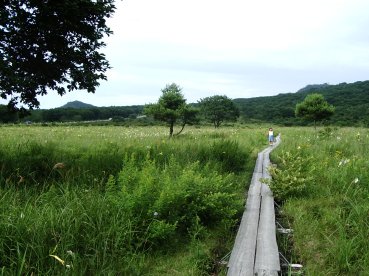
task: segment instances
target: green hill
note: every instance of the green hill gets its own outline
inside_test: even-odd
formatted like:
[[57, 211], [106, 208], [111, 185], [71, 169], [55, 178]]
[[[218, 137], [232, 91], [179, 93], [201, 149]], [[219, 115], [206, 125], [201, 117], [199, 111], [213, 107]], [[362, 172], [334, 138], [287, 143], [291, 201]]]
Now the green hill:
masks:
[[309, 85], [301, 89], [295, 93], [280, 94], [276, 96], [261, 97], [246, 99], [245, 98], [235, 99], [234, 101], [240, 109], [242, 118], [246, 122], [267, 122], [285, 125], [290, 125], [305, 124], [307, 123], [295, 117], [294, 111], [297, 103], [303, 101], [306, 96], [311, 93], [318, 93], [323, 95], [328, 102], [336, 107], [336, 112], [328, 122], [332, 124], [345, 126], [356, 125], [360, 125], [369, 126], [369, 81], [350, 83], [343, 83], [336, 85], [330, 85], [326, 84], [318, 85]]
[[69, 108], [82, 109], [91, 108], [95, 108], [95, 106], [90, 104], [85, 103], [80, 101], [71, 101], [73, 102], [68, 102], [68, 103], [60, 107], [61, 108]]

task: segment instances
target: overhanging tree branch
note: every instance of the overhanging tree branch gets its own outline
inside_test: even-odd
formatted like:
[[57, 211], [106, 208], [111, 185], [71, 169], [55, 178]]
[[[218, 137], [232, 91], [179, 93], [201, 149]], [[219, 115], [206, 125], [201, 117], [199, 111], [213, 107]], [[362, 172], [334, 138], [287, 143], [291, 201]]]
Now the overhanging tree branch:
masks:
[[100, 50], [105, 44], [101, 39], [112, 32], [106, 24], [106, 18], [111, 17], [115, 9], [114, 0], [99, 1], [83, 0], [57, 1], [59, 0], [41, 1], [24, 0], [20, 1], [6, 0], [0, 6], [0, 96], [9, 101], [9, 106], [16, 109], [19, 104], [23, 104], [31, 108], [40, 107], [37, 97], [47, 94], [49, 90], [53, 90], [62, 95], [69, 91], [80, 89], [91, 93], [95, 92], [100, 80], [106, 80], [105, 72], [109, 68], [109, 64]]

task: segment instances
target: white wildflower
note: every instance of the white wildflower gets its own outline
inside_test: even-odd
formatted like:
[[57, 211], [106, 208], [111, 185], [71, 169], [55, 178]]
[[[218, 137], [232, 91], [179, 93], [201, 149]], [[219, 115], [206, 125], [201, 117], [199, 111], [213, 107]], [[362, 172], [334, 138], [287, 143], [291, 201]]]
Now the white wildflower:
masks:
[[155, 211], [153, 214], [155, 217], [159, 215], [158, 212]]
[[359, 179], [357, 177], [353, 180], [353, 184], [354, 182], [355, 184], [359, 182]]
[[338, 167], [339, 166], [342, 166], [350, 162], [350, 159], [342, 159], [339, 163]]

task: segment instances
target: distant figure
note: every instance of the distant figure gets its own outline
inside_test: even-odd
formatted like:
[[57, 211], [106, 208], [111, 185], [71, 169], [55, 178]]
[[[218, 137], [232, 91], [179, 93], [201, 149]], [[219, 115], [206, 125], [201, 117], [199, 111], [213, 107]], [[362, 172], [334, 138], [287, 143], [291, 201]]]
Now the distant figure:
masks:
[[269, 128], [268, 136], [269, 144], [272, 145], [273, 145], [274, 139], [274, 133], [272, 128]]

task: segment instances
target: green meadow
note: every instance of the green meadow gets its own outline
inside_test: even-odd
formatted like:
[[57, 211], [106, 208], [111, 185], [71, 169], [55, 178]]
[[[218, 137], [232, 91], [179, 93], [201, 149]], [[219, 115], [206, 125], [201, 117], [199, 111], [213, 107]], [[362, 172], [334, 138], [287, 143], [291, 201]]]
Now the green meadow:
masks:
[[51, 275], [60, 274], [91, 275], [205, 275], [224, 272], [225, 267], [220, 262], [231, 250], [238, 221], [243, 211], [244, 201], [243, 195], [247, 187], [257, 153], [266, 143], [263, 128], [226, 128], [219, 130], [208, 128], [188, 128], [184, 134], [168, 140], [168, 129], [163, 127], [150, 127], [40, 126], [27, 126], [1, 126], [0, 161], [0, 275]]
[[[180, 136], [168, 139], [168, 129], [163, 127], [75, 126], [58, 125], [52, 126], [37, 126], [3, 125], [0, 131], [0, 275], [190, 275], [224, 275], [226, 271], [224, 261], [231, 250], [239, 221], [244, 208], [244, 199], [258, 152], [267, 146], [266, 135], [267, 126], [248, 125], [228, 126], [218, 129], [203, 127], [186, 128]], [[273, 180], [270, 184], [281, 207], [279, 215], [285, 227], [294, 229], [293, 235], [280, 239], [280, 247], [291, 262], [303, 264], [306, 275], [365, 275], [369, 269], [369, 215], [368, 128], [279, 128], [274, 130], [281, 133], [282, 143], [271, 155], [274, 165], [271, 169]]]
[[273, 180], [272, 187], [276, 199], [282, 206], [282, 214], [285, 227], [294, 229], [293, 235], [283, 239], [285, 244], [289, 244], [291, 252], [286, 253], [292, 263], [298, 263], [302, 264], [307, 275], [369, 275], [369, 158], [369, 130], [365, 128], [325, 128], [316, 131], [312, 128], [282, 128], [282, 143], [272, 154], [272, 161], [278, 165], [272, 169]]

